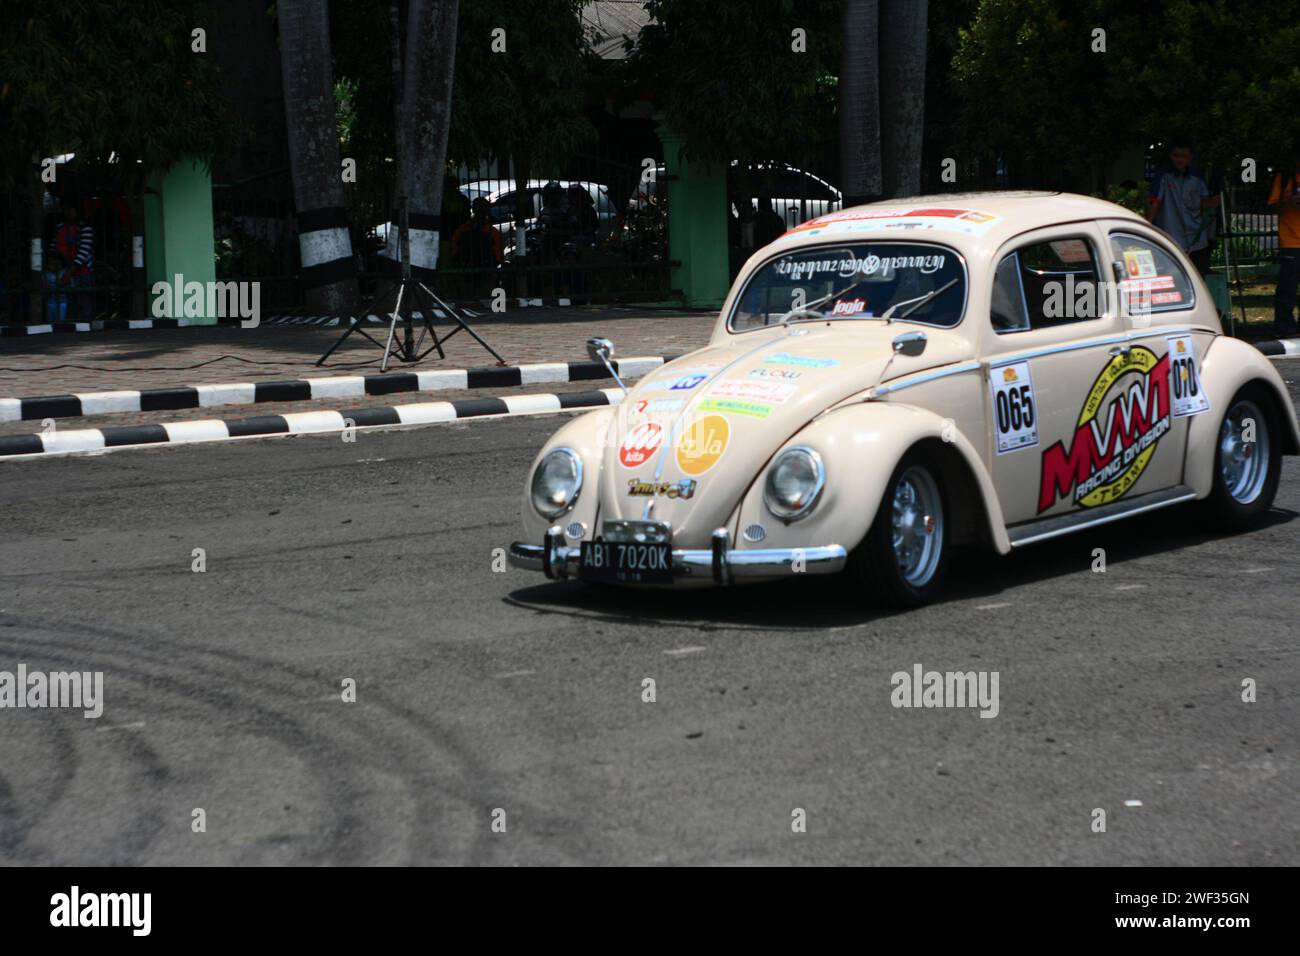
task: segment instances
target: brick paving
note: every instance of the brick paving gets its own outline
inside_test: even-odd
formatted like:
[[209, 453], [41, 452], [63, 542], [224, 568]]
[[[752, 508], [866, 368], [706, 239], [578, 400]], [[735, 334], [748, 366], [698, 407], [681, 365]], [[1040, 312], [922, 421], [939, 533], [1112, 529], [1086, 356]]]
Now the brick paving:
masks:
[[[249, 329], [216, 327], [65, 334], [0, 340], [0, 397], [26, 397], [75, 392], [136, 389], [377, 373], [381, 351], [354, 336], [320, 369], [313, 364], [342, 330], [302, 326]], [[712, 330], [715, 314], [608, 308], [528, 309], [475, 319], [472, 326], [512, 364], [554, 361], [586, 361], [585, 341], [594, 335], [613, 339], [619, 357], [686, 353], [705, 345]], [[613, 381], [600, 381], [441, 392], [401, 393], [394, 395], [113, 414], [57, 420], [59, 430], [218, 418], [228, 419], [325, 409], [358, 408], [481, 397], [576, 391], [613, 386]], [[491, 366], [494, 359], [462, 331], [447, 344], [445, 362], [433, 355], [417, 366], [389, 366], [394, 371]], [[0, 422], [0, 436], [39, 432], [39, 421]], [[186, 368], [227, 355], [239, 356], [252, 362], [221, 360], [198, 369]], [[90, 366], [94, 369], [53, 368], [62, 365]]]

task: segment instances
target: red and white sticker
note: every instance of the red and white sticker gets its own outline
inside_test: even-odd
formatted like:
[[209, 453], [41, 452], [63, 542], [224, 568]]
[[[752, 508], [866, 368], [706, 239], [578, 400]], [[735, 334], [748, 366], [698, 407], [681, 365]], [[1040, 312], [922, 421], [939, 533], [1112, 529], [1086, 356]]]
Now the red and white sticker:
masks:
[[619, 448], [619, 460], [624, 467], [633, 468], [643, 466], [655, 453], [663, 441], [663, 430], [660, 424], [653, 422], [647, 422], [636, 425], [628, 432]]
[[1195, 352], [1194, 337], [1188, 333], [1169, 337], [1167, 341], [1170, 367], [1170, 388], [1172, 413], [1175, 418], [1199, 414], [1210, 409], [1209, 399], [1200, 381]]

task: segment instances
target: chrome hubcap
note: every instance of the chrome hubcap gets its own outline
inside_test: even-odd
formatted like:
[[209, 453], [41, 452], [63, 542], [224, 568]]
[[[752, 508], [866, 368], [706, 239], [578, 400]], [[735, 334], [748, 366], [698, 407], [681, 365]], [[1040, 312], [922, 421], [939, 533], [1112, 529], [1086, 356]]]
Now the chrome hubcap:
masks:
[[1266, 419], [1257, 405], [1249, 401], [1243, 400], [1235, 403], [1223, 420], [1219, 440], [1219, 459], [1221, 480], [1229, 495], [1240, 504], [1249, 504], [1259, 496], [1268, 477], [1269, 441]]
[[939, 562], [943, 536], [943, 516], [941, 500], [936, 483], [927, 470], [917, 465], [905, 470], [895, 487], [892, 504], [892, 541], [894, 553], [902, 576], [912, 587], [922, 587], [932, 578]]

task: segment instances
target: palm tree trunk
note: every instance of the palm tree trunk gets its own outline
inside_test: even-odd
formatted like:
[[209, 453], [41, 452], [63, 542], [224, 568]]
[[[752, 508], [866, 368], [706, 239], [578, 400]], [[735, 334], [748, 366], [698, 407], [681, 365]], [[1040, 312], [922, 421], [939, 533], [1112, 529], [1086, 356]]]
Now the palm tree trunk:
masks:
[[340, 313], [349, 309], [357, 297], [356, 263], [353, 257], [341, 177], [329, 34], [328, 0], [277, 0], [286, 118], [302, 266], [301, 273], [306, 303], [310, 308]]
[[450, 119], [458, 14], [458, 0], [409, 0], [403, 93], [400, 103], [401, 117], [397, 134], [403, 139], [399, 148], [400, 180], [404, 185], [409, 209], [409, 244], [413, 275], [430, 277], [437, 263], [447, 144]]
[[838, 89], [842, 189], [845, 207], [870, 201], [879, 197], [882, 191], [880, 140], [880, 108], [878, 62], [878, 0], [844, 0], [842, 61]]
[[923, 134], [928, 0], [881, 0], [879, 37], [880, 51], [880, 121], [884, 195], [888, 197], [916, 195], [920, 190], [922, 140]]

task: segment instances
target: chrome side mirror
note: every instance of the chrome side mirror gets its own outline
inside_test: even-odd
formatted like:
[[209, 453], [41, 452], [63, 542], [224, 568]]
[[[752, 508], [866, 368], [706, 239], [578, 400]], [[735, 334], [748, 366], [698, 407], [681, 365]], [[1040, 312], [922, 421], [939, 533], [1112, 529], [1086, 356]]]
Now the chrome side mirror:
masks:
[[614, 344], [607, 338], [592, 338], [587, 340], [586, 346], [588, 355], [592, 361], [598, 361], [603, 364], [622, 390], [625, 397], [629, 394], [628, 389], [619, 376], [612, 362], [612, 357], [614, 353]]
[[926, 333], [921, 331], [914, 331], [899, 335], [893, 340], [892, 345], [894, 353], [909, 356], [917, 356], [923, 353], [928, 343], [928, 337]]

